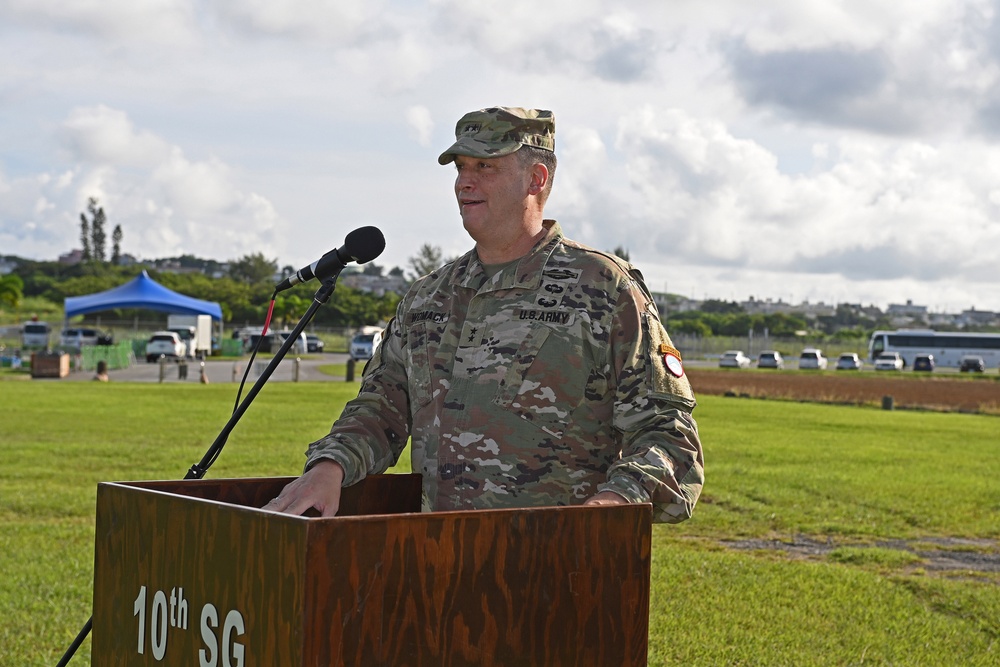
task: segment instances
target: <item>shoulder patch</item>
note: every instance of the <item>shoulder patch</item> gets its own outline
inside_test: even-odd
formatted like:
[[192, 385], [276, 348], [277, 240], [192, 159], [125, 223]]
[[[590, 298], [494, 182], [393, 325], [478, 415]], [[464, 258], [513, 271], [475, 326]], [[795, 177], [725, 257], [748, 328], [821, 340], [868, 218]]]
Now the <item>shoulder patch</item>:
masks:
[[664, 356], [662, 357], [668, 371], [675, 377], [679, 378], [685, 375], [680, 352], [675, 348], [662, 342], [659, 346], [659, 353]]

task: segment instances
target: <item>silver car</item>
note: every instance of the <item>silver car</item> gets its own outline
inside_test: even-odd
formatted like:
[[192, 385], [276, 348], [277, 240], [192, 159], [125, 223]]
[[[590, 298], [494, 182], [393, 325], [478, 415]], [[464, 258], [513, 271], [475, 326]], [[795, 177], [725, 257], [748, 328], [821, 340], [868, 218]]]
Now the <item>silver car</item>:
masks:
[[779, 351], [765, 351], [760, 353], [758, 360], [758, 368], [763, 368], [784, 369], [784, 360]]
[[749, 368], [751, 361], [742, 351], [732, 350], [724, 353], [720, 358], [719, 363], [719, 367], [739, 368]]
[[836, 365], [836, 370], [861, 370], [864, 364], [857, 353], [842, 353], [838, 358]]

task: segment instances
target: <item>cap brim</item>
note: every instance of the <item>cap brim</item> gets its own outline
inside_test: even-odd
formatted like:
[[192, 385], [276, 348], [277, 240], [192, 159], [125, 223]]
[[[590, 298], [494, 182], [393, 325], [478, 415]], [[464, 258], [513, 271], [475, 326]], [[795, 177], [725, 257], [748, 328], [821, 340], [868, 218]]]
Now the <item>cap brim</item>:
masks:
[[482, 158], [498, 158], [514, 153], [523, 145], [519, 142], [513, 141], [498, 145], [494, 143], [487, 144], [472, 137], [462, 137], [457, 141], [446, 151], [439, 156], [438, 161], [440, 165], [445, 165], [451, 162], [459, 155]]

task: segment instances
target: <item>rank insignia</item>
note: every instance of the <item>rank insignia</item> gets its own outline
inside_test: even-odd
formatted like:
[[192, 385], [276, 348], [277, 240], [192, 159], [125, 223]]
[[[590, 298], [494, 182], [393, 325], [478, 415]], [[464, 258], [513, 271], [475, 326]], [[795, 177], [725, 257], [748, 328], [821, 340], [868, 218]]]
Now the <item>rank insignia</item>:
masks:
[[674, 376], [679, 378], [685, 375], [680, 353], [677, 349], [662, 343], [659, 347], [659, 353], [663, 355], [663, 360], [668, 371]]

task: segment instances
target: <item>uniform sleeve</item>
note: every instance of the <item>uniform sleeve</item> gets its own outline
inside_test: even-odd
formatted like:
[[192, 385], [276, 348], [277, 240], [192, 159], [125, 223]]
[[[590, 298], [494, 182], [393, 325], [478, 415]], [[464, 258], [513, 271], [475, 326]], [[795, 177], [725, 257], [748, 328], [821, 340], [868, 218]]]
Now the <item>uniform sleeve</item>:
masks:
[[380, 474], [396, 463], [408, 439], [410, 428], [403, 337], [397, 318], [393, 319], [388, 326], [382, 342], [365, 368], [358, 396], [347, 403], [341, 415], [334, 424], [329, 435], [309, 445], [307, 452], [306, 471], [321, 459], [330, 459], [340, 464], [345, 470], [344, 487], [362, 480], [368, 474]]
[[704, 458], [696, 423], [691, 413], [696, 404], [690, 385], [679, 364], [668, 368], [664, 355], [676, 353], [654, 307], [634, 281], [620, 294], [616, 307], [611, 331], [610, 360], [616, 379], [614, 427], [622, 435], [622, 457], [609, 468], [607, 482], [599, 487], [599, 491], [610, 490], [633, 502], [653, 502], [655, 522], [677, 523], [690, 517], [704, 484]]

